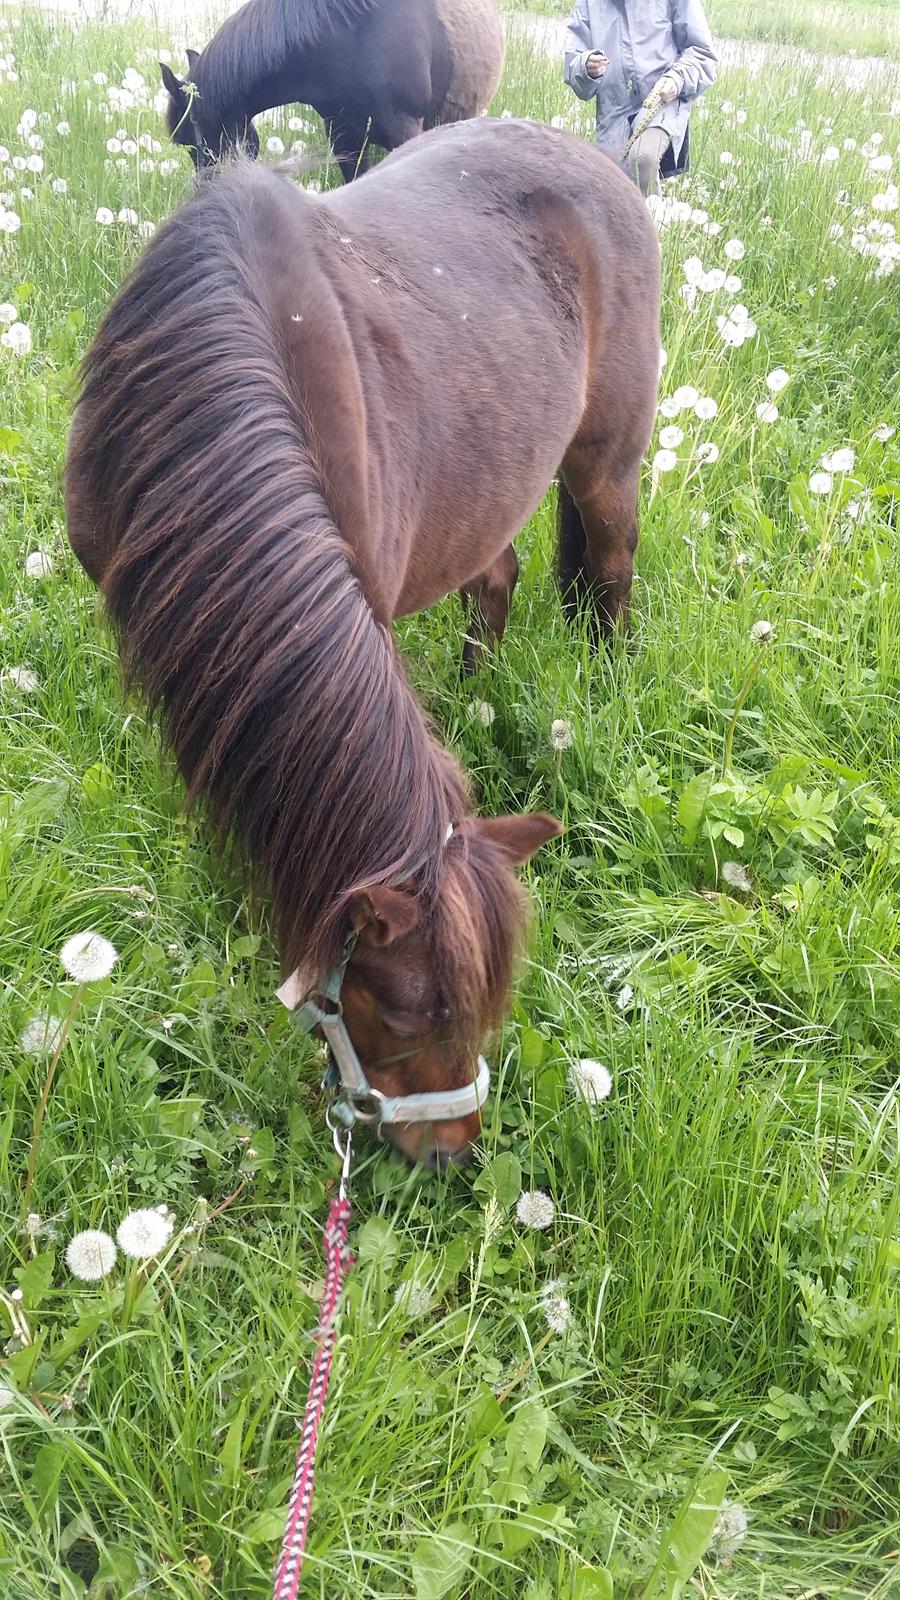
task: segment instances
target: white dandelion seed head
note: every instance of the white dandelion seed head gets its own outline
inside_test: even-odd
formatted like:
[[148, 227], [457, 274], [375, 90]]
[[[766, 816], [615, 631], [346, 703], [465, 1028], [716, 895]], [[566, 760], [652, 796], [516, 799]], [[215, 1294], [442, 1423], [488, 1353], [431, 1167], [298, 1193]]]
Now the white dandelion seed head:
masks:
[[32, 1240], [36, 1240], [42, 1236], [46, 1230], [43, 1220], [39, 1214], [35, 1212], [31, 1212], [27, 1215], [24, 1227], [24, 1231], [27, 1237]]
[[285, 148], [284, 143], [280, 137], [276, 135], [271, 135], [266, 142], [266, 149], [268, 153], [275, 155], [283, 155]]
[[674, 392], [672, 398], [679, 410], [693, 408], [700, 397], [698, 389], [692, 385], [681, 385]]
[[750, 629], [750, 641], [757, 645], [768, 644], [774, 637], [774, 628], [770, 621], [764, 620], [757, 620]]
[[0, 324], [7, 326], [18, 320], [18, 308], [11, 302], [0, 303]]
[[840, 155], [840, 151], [838, 146], [832, 144], [828, 146], [822, 151], [820, 159], [823, 164], [832, 164], [838, 160]]
[[772, 395], [777, 395], [787, 386], [790, 381], [790, 374], [783, 368], [774, 368], [767, 376], [765, 380], [766, 386]]
[[830, 473], [826, 471], [816, 471], [809, 477], [809, 491], [815, 495], [826, 495], [830, 493], [833, 487], [833, 479]]
[[730, 294], [734, 294], [739, 293], [743, 285], [743, 281], [741, 277], [735, 274], [729, 274], [725, 279], [723, 287], [726, 292]]
[[730, 260], [737, 261], [743, 259], [746, 253], [744, 244], [738, 238], [734, 238], [727, 241], [723, 247], [725, 256]]
[[60, 952], [59, 959], [70, 978], [79, 983], [85, 983], [99, 981], [109, 976], [118, 960], [118, 953], [110, 941], [91, 929], [73, 936], [65, 942]]
[[844, 473], [852, 471], [855, 463], [855, 453], [852, 448], [844, 447], [823, 455], [820, 464], [827, 473]]
[[719, 160], [722, 165], [731, 165], [734, 161], [734, 157], [733, 153], [727, 150], [722, 150], [719, 155]]
[[653, 458], [652, 469], [654, 473], [661, 475], [673, 470], [677, 467], [678, 459], [675, 453], [669, 449], [658, 450]]
[[37, 154], [33, 154], [26, 159], [26, 169], [30, 172], [40, 174], [44, 168], [44, 162], [43, 157]]
[[716, 401], [711, 397], [701, 396], [694, 405], [694, 413], [700, 420], [712, 420], [718, 414], [718, 406]]
[[696, 455], [697, 461], [703, 464], [713, 464], [719, 459], [720, 451], [718, 445], [712, 441], [704, 441], [699, 444], [697, 448]]
[[570, 1068], [570, 1079], [575, 1090], [587, 1103], [593, 1105], [609, 1098], [613, 1085], [612, 1076], [605, 1065], [591, 1058], [584, 1058], [572, 1064]]
[[888, 442], [896, 432], [896, 428], [886, 423], [878, 425], [874, 430], [873, 435], [874, 439], [883, 443]]
[[112, 1271], [117, 1258], [116, 1244], [104, 1230], [88, 1229], [75, 1234], [66, 1247], [65, 1256], [66, 1263], [72, 1275], [85, 1282], [98, 1282]]
[[548, 1328], [557, 1335], [562, 1335], [570, 1328], [573, 1320], [570, 1303], [567, 1296], [558, 1290], [549, 1293], [545, 1290], [541, 1296], [542, 1309]]
[[53, 193], [60, 194], [66, 194], [68, 191], [68, 180], [61, 177], [56, 177], [51, 180], [51, 189]]
[[173, 1233], [173, 1222], [153, 1208], [141, 1208], [127, 1214], [118, 1227], [116, 1237], [119, 1247], [125, 1255], [137, 1260], [148, 1260], [158, 1255], [165, 1247]]
[[476, 701], [473, 708], [474, 714], [479, 722], [485, 727], [489, 727], [494, 723], [496, 715], [495, 707], [486, 701]]
[[55, 1051], [62, 1032], [62, 1025], [59, 1020], [45, 1013], [37, 1013], [28, 1019], [20, 1036], [20, 1044], [23, 1051], [31, 1055], [41, 1055]]
[[710, 1540], [710, 1548], [721, 1561], [730, 1560], [739, 1550], [746, 1538], [749, 1528], [749, 1516], [740, 1504], [724, 1501], [714, 1524]]
[[426, 1316], [431, 1308], [431, 1296], [426, 1285], [414, 1278], [399, 1285], [394, 1292], [394, 1300], [397, 1307], [405, 1313], [410, 1320], [417, 1320]]
[[36, 693], [40, 686], [39, 678], [29, 667], [14, 666], [3, 671], [0, 675], [0, 685], [9, 684], [23, 694]]
[[64, 137], [68, 136], [71, 130], [68, 121], [62, 120], [56, 124], [56, 131], [59, 136]]
[[54, 564], [52, 556], [47, 550], [38, 549], [29, 553], [25, 560], [24, 566], [25, 576], [34, 579], [42, 579], [47, 577], [52, 573]]
[[744, 865], [738, 862], [726, 861], [721, 865], [720, 874], [723, 881], [730, 887], [745, 893], [752, 891], [752, 882]]
[[15, 234], [21, 226], [21, 219], [15, 211], [9, 210], [0, 210], [0, 231], [9, 235]]
[[17, 321], [10, 326], [0, 337], [0, 344], [17, 356], [27, 355], [32, 350], [32, 336], [30, 328], [27, 324]]
[[571, 723], [563, 719], [554, 719], [551, 725], [550, 733], [552, 748], [558, 752], [562, 752], [570, 749], [574, 741], [574, 731]]
[[678, 416], [682, 409], [674, 398], [674, 396], [667, 396], [659, 404], [658, 408], [659, 414], [667, 419], [672, 419]]
[[553, 1200], [544, 1190], [526, 1190], [521, 1193], [516, 1204], [516, 1216], [522, 1227], [544, 1232], [552, 1225], [555, 1215], [555, 1206]]
[[680, 426], [674, 425], [669, 425], [662, 429], [659, 436], [659, 441], [660, 445], [667, 449], [676, 449], [683, 442], [684, 436], [684, 431]]
[[777, 421], [779, 417], [779, 411], [774, 402], [769, 401], [759, 402], [756, 408], [756, 416], [758, 420], [767, 423], [773, 423]]
[[699, 256], [694, 255], [686, 259], [683, 264], [683, 271], [687, 284], [698, 285], [706, 272], [703, 263]]
[[139, 220], [136, 211], [128, 207], [122, 207], [117, 214], [117, 221], [122, 224], [136, 226]]
[[96, 209], [95, 216], [95, 222], [102, 226], [110, 226], [115, 222], [114, 214], [110, 208], [101, 206]]

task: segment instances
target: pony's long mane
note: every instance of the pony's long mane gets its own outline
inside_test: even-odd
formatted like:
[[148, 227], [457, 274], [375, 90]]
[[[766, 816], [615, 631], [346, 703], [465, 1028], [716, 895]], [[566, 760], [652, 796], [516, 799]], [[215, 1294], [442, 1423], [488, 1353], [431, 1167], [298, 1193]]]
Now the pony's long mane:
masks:
[[[108, 607], [117, 625], [126, 669], [158, 707], [191, 798], [204, 794], [217, 825], [235, 838], [263, 875], [285, 970], [301, 962], [325, 971], [340, 952], [352, 896], [372, 884], [412, 880], [432, 923], [422, 933], [440, 945], [446, 1002], [462, 1026], [483, 1027], [501, 1015], [521, 920], [512, 875], [469, 825], [443, 850], [447, 828], [470, 810], [465, 783], [454, 759], [432, 738], [403, 672], [390, 630], [378, 624], [355, 573], [350, 550], [335, 526], [305, 443], [303, 417], [287, 371], [267, 298], [264, 228], [282, 225], [285, 204], [309, 208], [309, 233], [314, 232], [314, 202], [272, 172], [249, 166], [211, 180], [157, 233], [109, 310], [87, 355], [67, 467], [67, 495], [81, 532], [103, 556], [97, 567]], [[301, 270], [318, 271], [311, 245]]]
[[315, 42], [328, 29], [350, 21], [376, 6], [380, 0], [248, 0], [218, 31], [202, 53], [197, 68], [196, 75], [203, 99], [210, 111], [224, 111], [253, 84], [282, 66], [288, 53]]

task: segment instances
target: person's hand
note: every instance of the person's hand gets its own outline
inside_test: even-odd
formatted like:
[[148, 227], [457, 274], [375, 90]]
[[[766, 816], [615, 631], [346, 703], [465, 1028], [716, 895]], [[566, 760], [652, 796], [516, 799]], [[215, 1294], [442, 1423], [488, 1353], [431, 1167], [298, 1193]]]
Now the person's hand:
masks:
[[678, 97], [681, 91], [681, 84], [678, 78], [672, 74], [666, 73], [658, 82], [656, 89], [663, 103], [670, 103]]
[[586, 63], [586, 69], [589, 76], [593, 79], [600, 79], [605, 75], [609, 65], [608, 57], [601, 51], [594, 51], [588, 57]]

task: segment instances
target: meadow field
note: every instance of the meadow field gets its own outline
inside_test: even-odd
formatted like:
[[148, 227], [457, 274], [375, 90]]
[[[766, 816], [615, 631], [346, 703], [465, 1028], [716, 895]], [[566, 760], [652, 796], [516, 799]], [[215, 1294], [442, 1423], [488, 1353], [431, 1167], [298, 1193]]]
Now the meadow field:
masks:
[[[694, 115], [692, 170], [658, 209], [665, 291], [659, 428], [646, 463], [631, 638], [597, 654], [562, 618], [554, 585], [552, 495], [519, 540], [522, 575], [502, 652], [471, 682], [458, 677], [462, 617], [455, 598], [400, 627], [403, 652], [422, 700], [469, 772], [481, 809], [549, 808], [568, 829], [529, 869], [534, 936], [509, 1023], [493, 1046], [494, 1090], [474, 1165], [434, 1176], [361, 1139], [353, 1183], [355, 1249], [321, 1454], [304, 1594], [327, 1600], [672, 1600], [686, 1592], [718, 1600], [885, 1600], [900, 1593], [900, 1099], [900, 557], [900, 246], [897, 241], [900, 85], [889, 61], [859, 89], [786, 49], [753, 71], [727, 70]], [[138, 703], [126, 701], [95, 595], [66, 545], [60, 483], [76, 366], [98, 316], [151, 229], [189, 192], [188, 158], [166, 147], [156, 96], [161, 48], [181, 62], [184, 37], [139, 21], [52, 23], [33, 10], [0, 27], [0, 1583], [3, 1600], [263, 1600], [283, 1523], [321, 1282], [320, 1226], [337, 1177], [313, 1050], [276, 1003], [277, 966], [265, 919], [240, 876], [216, 860]], [[496, 111], [590, 127], [534, 36], [514, 24]], [[93, 981], [69, 982], [60, 948], [88, 929], [116, 947]], [[323, 145], [316, 121], [298, 107], [263, 124], [272, 153]], [[134, 1211], [115, 1247], [70, 1244], [85, 1229], [113, 1235]]]

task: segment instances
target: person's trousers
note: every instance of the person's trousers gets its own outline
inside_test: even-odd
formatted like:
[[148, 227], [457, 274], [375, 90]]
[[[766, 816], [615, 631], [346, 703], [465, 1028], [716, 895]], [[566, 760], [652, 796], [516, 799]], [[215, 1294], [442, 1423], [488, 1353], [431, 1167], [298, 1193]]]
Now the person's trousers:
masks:
[[670, 134], [664, 129], [657, 126], [650, 126], [642, 133], [623, 160], [623, 168], [645, 196], [649, 194], [661, 195], [660, 164], [671, 142]]

